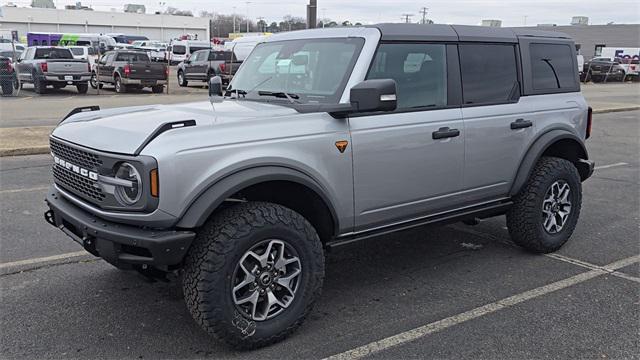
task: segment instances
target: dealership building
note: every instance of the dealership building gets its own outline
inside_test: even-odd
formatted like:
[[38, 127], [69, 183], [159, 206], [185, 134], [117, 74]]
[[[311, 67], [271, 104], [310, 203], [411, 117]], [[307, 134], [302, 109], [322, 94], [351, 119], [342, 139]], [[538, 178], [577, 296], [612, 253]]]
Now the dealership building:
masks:
[[205, 18], [158, 14], [149, 14], [80, 10], [37, 8], [1, 7], [0, 31], [4, 33], [10, 30], [17, 30], [20, 38], [24, 39], [28, 32], [94, 33], [122, 33], [132, 35], [143, 35], [150, 39], [167, 40], [177, 38], [185, 34], [197, 35], [198, 39], [207, 39], [209, 32], [209, 20]]
[[536, 29], [562, 32], [570, 36], [574, 39], [579, 54], [583, 55], [586, 60], [588, 60], [595, 56], [599, 56], [602, 48], [607, 47], [630, 48], [640, 48], [640, 24], [610, 24], [606, 25], [569, 25], [565, 26], [545, 25], [538, 25]]

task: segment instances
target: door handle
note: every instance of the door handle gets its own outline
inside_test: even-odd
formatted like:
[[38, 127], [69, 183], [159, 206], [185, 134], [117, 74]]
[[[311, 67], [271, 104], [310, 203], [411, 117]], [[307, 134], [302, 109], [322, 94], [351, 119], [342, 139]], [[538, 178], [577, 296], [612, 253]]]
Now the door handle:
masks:
[[517, 120], [513, 122], [510, 124], [510, 128], [513, 130], [521, 129], [530, 127], [532, 126], [532, 122], [527, 120], [521, 119], [517, 119]]
[[435, 141], [435, 139], [440, 139], [456, 137], [460, 135], [460, 131], [457, 129], [451, 129], [448, 127], [442, 127], [436, 131], [432, 132], [432, 137]]

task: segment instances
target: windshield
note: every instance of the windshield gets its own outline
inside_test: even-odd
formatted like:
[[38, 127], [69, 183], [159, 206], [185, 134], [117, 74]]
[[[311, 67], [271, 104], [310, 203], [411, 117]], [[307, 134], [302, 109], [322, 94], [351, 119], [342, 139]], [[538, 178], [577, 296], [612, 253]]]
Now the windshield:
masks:
[[336, 38], [334, 39], [311, 39], [270, 42], [259, 44], [244, 61], [243, 65], [233, 79], [230, 85], [230, 89], [247, 92], [245, 96], [257, 98], [270, 93], [285, 93], [301, 102], [316, 103], [337, 103], [348, 80], [349, 76], [364, 43], [364, 38]]
[[73, 59], [72, 53], [69, 49], [59, 48], [37, 48], [35, 54], [35, 59]]

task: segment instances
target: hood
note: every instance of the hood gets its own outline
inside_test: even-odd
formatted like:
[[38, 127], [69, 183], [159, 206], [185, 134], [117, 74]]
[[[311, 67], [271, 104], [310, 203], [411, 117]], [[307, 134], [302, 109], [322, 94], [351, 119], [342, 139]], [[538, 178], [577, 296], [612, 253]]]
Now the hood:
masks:
[[[54, 129], [53, 136], [76, 144], [101, 151], [135, 155], [137, 150], [144, 144], [145, 146], [157, 136], [165, 124], [194, 120], [197, 127], [209, 127], [224, 122], [236, 122], [261, 118], [267, 119], [297, 113], [294, 109], [278, 105], [252, 101], [226, 100], [220, 103], [212, 104], [208, 101], [170, 105], [153, 105], [118, 108], [89, 112], [79, 113], [68, 118]], [[182, 128], [172, 128], [167, 132], [179, 132]]]

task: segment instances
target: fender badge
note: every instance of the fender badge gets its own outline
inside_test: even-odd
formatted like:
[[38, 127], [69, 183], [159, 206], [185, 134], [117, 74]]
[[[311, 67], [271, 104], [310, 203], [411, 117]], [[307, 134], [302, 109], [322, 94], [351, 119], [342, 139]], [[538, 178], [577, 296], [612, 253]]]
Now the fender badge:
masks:
[[341, 152], [339, 153], [344, 153], [348, 145], [348, 141], [344, 140], [340, 140], [342, 141], [336, 141], [335, 144], [336, 148]]

